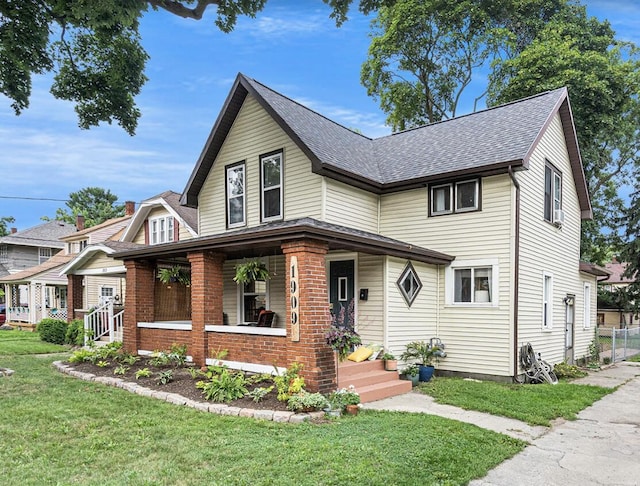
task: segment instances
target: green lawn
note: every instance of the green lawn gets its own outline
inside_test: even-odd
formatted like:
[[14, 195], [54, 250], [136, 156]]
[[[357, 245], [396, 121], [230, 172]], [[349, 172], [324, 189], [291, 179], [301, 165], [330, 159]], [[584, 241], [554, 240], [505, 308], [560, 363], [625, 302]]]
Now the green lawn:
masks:
[[595, 386], [580, 385], [561, 382], [556, 385], [544, 384], [528, 385], [508, 384], [489, 382], [481, 382], [451, 378], [438, 378], [420, 385], [421, 391], [435, 398], [436, 402], [521, 420], [530, 424], [549, 426], [553, 419], [560, 417], [570, 420], [575, 419], [577, 413], [614, 390]]
[[65, 352], [68, 348], [64, 346], [48, 343], [41, 340], [38, 333], [27, 331], [14, 330], [10, 331], [0, 331], [0, 356], [5, 355], [41, 354]]
[[345, 417], [326, 424], [281, 424], [205, 413], [133, 394], [120, 389], [79, 380], [55, 371], [50, 363], [65, 356], [3, 356], [0, 351], [0, 364], [16, 371], [12, 377], [0, 379], [0, 435], [4, 449], [0, 457], [0, 477], [5, 485], [65, 484], [100, 485], [198, 484], [227, 485], [321, 485], [358, 483], [403, 485], [424, 484], [458, 485], [483, 476], [491, 469], [524, 448], [523, 442], [467, 424], [428, 415], [363, 411], [356, 417]]

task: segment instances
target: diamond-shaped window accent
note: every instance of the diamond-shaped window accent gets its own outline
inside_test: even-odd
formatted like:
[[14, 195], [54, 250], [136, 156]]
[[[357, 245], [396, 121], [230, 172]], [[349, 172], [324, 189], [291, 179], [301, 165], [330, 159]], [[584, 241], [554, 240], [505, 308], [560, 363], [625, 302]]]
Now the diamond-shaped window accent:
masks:
[[398, 280], [397, 285], [408, 306], [410, 307], [418, 295], [423, 286], [411, 262], [408, 262]]

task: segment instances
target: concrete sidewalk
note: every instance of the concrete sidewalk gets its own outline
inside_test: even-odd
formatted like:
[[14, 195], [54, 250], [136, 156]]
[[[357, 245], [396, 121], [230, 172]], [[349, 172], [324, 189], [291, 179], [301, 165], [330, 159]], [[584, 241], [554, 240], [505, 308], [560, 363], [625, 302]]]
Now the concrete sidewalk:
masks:
[[559, 421], [551, 428], [530, 426], [519, 421], [437, 404], [429, 397], [416, 393], [411, 393], [363, 405], [367, 409], [388, 410], [427, 413], [467, 422], [529, 442], [529, 446], [522, 452], [501, 464], [488, 473], [486, 477], [471, 482], [470, 486], [515, 485], [524, 484], [547, 485], [640, 485], [640, 363], [625, 363], [614, 365], [576, 381], [581, 384], [620, 388], [579, 413], [576, 421]]

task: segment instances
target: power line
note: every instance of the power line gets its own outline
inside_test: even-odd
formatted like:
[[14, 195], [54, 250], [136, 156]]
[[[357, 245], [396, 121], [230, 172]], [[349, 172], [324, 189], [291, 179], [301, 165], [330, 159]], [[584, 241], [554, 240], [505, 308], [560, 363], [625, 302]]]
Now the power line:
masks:
[[11, 196], [0, 196], [0, 199], [8, 199], [23, 200], [44, 201], [63, 202], [67, 202], [70, 200], [66, 199], [42, 198], [29, 197]]

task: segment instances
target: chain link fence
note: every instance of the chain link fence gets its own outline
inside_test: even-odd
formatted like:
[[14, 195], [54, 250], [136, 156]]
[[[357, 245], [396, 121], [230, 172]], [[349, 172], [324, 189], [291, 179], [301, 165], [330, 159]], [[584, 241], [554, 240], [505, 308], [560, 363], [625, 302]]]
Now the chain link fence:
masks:
[[633, 356], [640, 354], [640, 326], [633, 328], [626, 328], [622, 329], [597, 327], [597, 341], [600, 348], [600, 357], [601, 361], [614, 363], [625, 360]]

